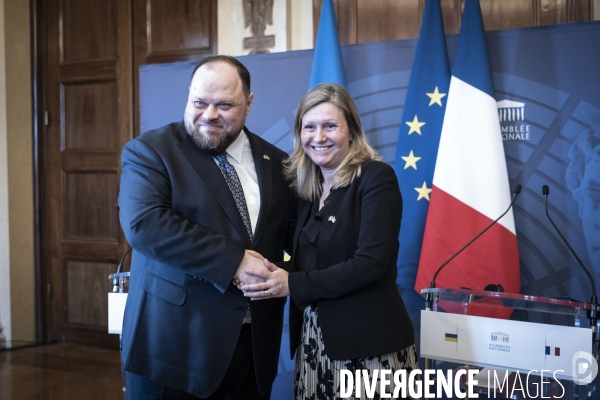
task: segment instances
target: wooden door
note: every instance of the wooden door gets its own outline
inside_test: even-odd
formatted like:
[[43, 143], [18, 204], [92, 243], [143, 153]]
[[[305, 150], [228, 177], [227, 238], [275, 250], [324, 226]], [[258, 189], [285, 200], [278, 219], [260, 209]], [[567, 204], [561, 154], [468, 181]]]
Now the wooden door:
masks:
[[42, 268], [46, 285], [46, 306], [47, 340], [52, 341], [68, 341], [117, 347], [119, 337], [107, 334], [107, 294], [112, 287], [107, 276], [114, 271], [121, 254], [128, 248], [119, 225], [117, 200], [119, 181], [120, 149], [132, 135], [132, 114], [131, 3], [123, 0], [50, 0], [39, 3], [46, 37], [43, 65], [44, 118], [42, 160]]
[[121, 149], [126, 142], [138, 134], [138, 67], [142, 64], [200, 59], [217, 51], [217, 0], [33, 0], [36, 14], [40, 16], [37, 24], [38, 54], [38, 103], [40, 171], [40, 246], [41, 282], [45, 290], [42, 305], [43, 340], [85, 343], [114, 347], [118, 346], [118, 337], [107, 333], [107, 294], [112, 288], [107, 276], [115, 271], [118, 261], [128, 247], [119, 224], [117, 199], [119, 187]]

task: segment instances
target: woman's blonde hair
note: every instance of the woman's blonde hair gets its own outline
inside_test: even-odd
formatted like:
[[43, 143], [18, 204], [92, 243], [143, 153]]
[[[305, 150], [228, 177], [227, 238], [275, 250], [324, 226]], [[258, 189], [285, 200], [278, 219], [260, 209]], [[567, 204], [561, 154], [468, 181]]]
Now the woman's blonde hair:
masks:
[[285, 161], [284, 168], [285, 173], [299, 197], [308, 200], [319, 198], [322, 192], [322, 183], [323, 179], [320, 169], [304, 151], [301, 140], [302, 118], [309, 110], [323, 103], [331, 103], [341, 110], [345, 119], [350, 137], [350, 143], [348, 153], [334, 172], [332, 180], [332, 189], [348, 186], [356, 176], [360, 176], [362, 165], [368, 161], [381, 160], [376, 151], [369, 145], [364, 132], [357, 107], [348, 92], [341, 85], [324, 83], [316, 86], [307, 93], [300, 102], [295, 119], [294, 130], [294, 147], [292, 155]]

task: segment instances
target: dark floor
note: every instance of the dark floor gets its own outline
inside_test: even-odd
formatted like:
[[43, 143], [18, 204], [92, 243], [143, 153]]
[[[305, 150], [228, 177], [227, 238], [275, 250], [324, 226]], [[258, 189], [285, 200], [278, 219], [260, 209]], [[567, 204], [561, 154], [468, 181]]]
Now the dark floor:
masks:
[[25, 347], [8, 350], [0, 350], [0, 400], [97, 400], [118, 400], [123, 399], [121, 383], [119, 351], [65, 343], [58, 343], [46, 345]]

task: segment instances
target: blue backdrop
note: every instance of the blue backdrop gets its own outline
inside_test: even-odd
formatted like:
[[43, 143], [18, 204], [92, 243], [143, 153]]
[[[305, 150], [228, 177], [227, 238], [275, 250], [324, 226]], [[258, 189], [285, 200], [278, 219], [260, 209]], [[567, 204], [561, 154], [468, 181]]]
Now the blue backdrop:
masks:
[[[600, 21], [577, 24], [488, 32], [487, 36], [511, 187], [520, 182], [524, 189], [515, 205], [515, 220], [521, 260], [521, 293], [553, 297], [568, 297], [588, 302], [592, 293], [589, 281], [547, 221], [540, 187], [550, 185], [550, 213], [584, 263], [593, 271], [597, 281], [600, 276], [600, 77]], [[389, 164], [393, 165], [401, 118], [417, 40], [407, 40], [348, 46], [342, 48], [347, 86], [356, 101], [369, 140]], [[239, 58], [251, 71], [254, 102], [247, 124], [248, 128], [289, 153], [292, 147], [291, 134], [295, 110], [307, 87], [311, 70], [313, 50], [244, 56]], [[144, 131], [182, 119], [193, 62], [140, 66], [140, 127]], [[287, 329], [285, 325], [278, 377], [273, 392], [273, 399], [291, 399], [294, 363], [289, 359]], [[399, 271], [399, 282], [418, 334], [419, 316], [422, 300], [405, 278], [407, 271]], [[514, 316], [532, 321], [573, 324], [569, 318], [530, 314]], [[447, 41], [450, 60], [452, 64], [458, 36], [448, 36]]]

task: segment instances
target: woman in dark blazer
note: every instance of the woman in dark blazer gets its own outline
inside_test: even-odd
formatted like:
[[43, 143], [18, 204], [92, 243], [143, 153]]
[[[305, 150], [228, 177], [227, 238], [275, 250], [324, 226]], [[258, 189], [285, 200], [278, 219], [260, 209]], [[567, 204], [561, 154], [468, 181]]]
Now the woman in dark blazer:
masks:
[[[286, 166], [286, 172], [301, 199], [291, 261], [281, 269], [266, 261], [270, 274], [246, 271], [265, 279], [264, 283], [240, 286], [247, 296], [255, 300], [290, 295], [290, 344], [292, 357], [297, 350], [295, 378], [295, 399], [340, 397], [340, 370], [368, 369], [371, 375], [374, 369], [403, 370], [418, 369], [413, 328], [405, 307], [396, 287], [398, 240], [402, 210], [402, 201], [396, 176], [392, 168], [383, 162], [367, 142], [356, 106], [345, 89], [336, 84], [321, 84], [309, 91], [301, 101], [295, 120], [294, 151]], [[393, 391], [393, 381], [388, 393]]]

